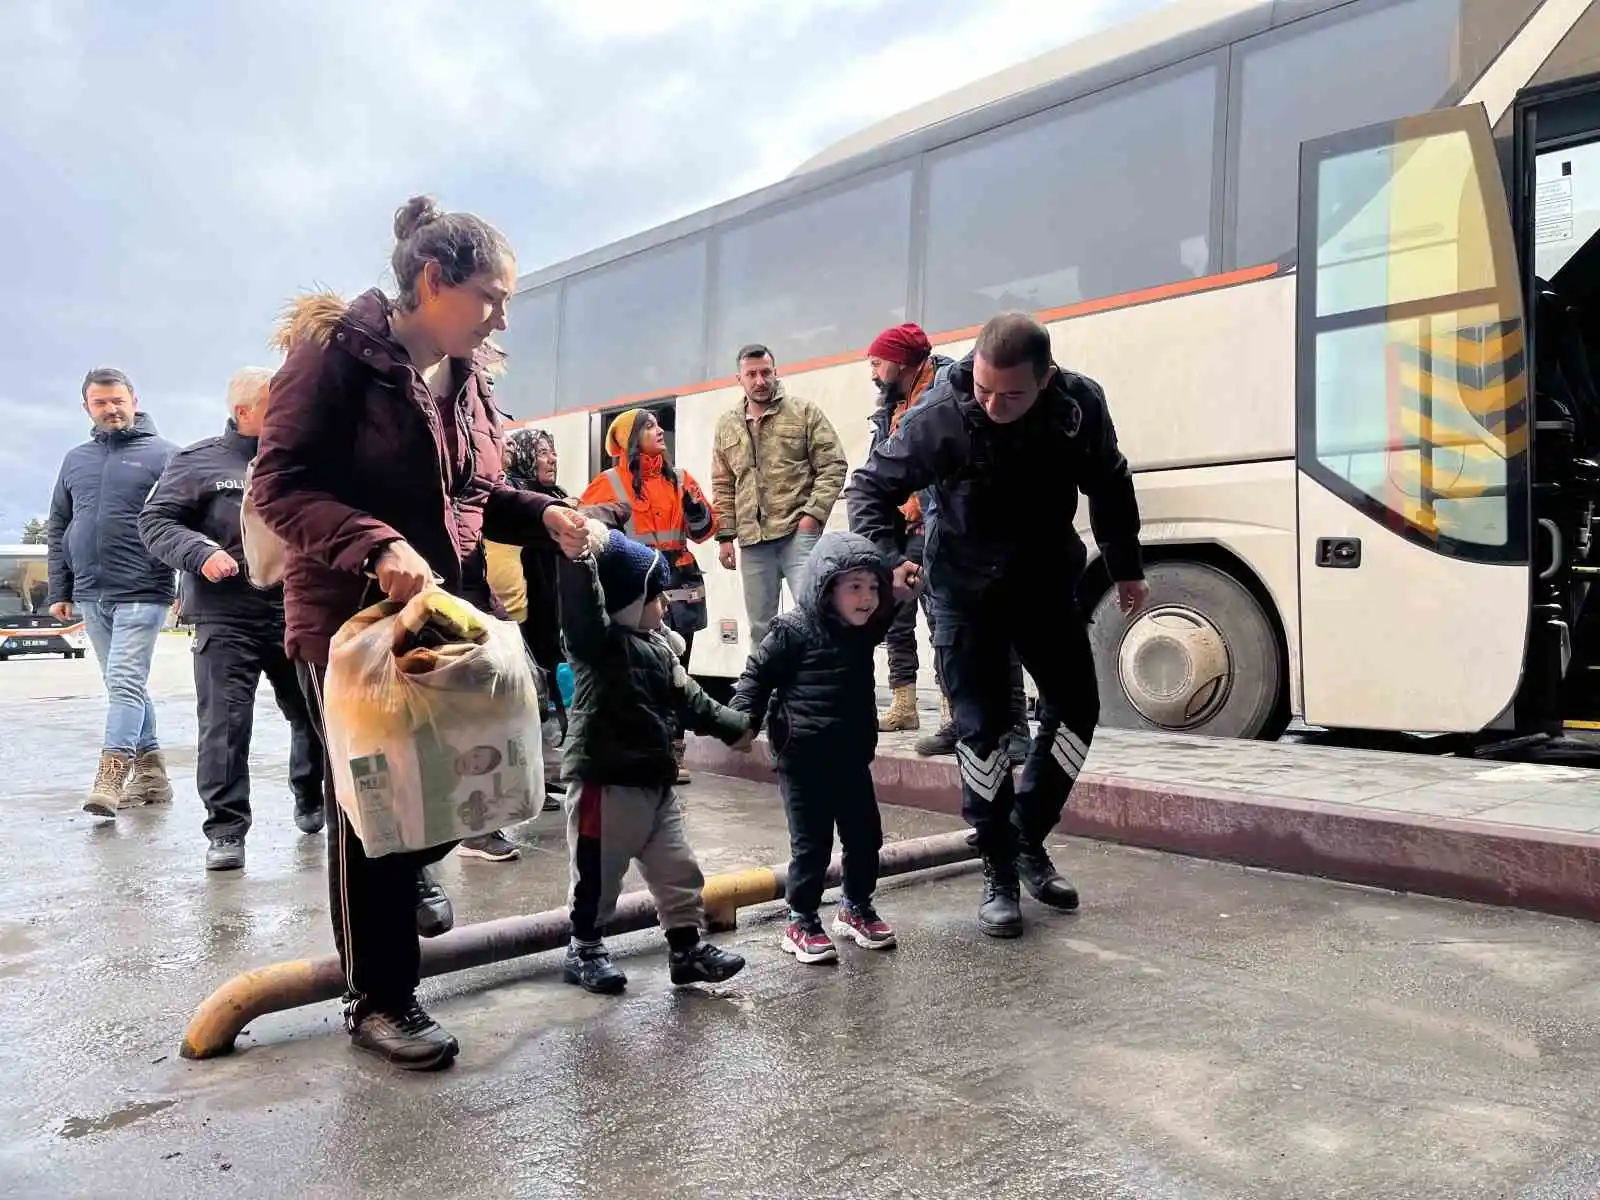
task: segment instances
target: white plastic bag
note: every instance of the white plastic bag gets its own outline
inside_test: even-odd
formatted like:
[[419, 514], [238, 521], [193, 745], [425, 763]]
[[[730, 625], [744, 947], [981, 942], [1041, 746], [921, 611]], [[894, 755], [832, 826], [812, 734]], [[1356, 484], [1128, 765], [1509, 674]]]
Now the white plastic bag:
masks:
[[[333, 637], [324, 692], [325, 722], [336, 797], [370, 857], [420, 849], [483, 834], [535, 816], [542, 805], [544, 787], [539, 704], [533, 672], [519, 630], [439, 591], [428, 591], [401, 608], [385, 602], [358, 613]], [[419, 629], [469, 631], [440, 645], [416, 646]]]

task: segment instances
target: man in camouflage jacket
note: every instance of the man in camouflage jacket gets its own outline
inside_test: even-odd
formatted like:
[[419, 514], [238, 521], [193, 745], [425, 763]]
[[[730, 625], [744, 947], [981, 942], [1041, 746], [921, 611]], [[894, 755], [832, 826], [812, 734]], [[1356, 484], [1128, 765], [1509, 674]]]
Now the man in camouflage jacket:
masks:
[[715, 431], [712, 462], [713, 501], [718, 523], [719, 558], [723, 568], [741, 570], [752, 647], [759, 645], [778, 610], [781, 584], [787, 582], [792, 596], [798, 594], [806, 561], [842, 491], [848, 466], [836, 431], [819, 407], [784, 392], [771, 352], [763, 345], [748, 345], [739, 350], [738, 369], [745, 400], [720, 418]]

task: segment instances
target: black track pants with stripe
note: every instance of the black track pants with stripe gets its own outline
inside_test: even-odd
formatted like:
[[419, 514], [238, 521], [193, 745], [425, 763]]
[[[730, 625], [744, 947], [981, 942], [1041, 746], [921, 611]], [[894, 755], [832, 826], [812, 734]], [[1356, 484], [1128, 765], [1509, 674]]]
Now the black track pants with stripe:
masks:
[[[1014, 854], [1019, 844], [1040, 844], [1057, 824], [1086, 757], [1100, 713], [1093, 655], [1085, 626], [1075, 611], [1064, 613], [1058, 596], [1031, 596], [1003, 585], [989, 589], [971, 608], [935, 603], [934, 641], [943, 683], [950, 700], [958, 737], [956, 754], [962, 783], [964, 817], [977, 832], [980, 851], [999, 859]], [[1039, 691], [1038, 728], [1017, 782], [1001, 744], [1013, 723], [1010, 660], [1013, 648]]]
[[402, 1011], [413, 998], [420, 979], [421, 951], [416, 926], [418, 871], [443, 858], [455, 847], [453, 842], [418, 851], [368, 858], [358, 836], [336, 802], [332, 768], [327, 762], [322, 697], [323, 666], [296, 662], [299, 681], [306, 696], [323, 759], [329, 893], [334, 939], [346, 980], [346, 1000], [357, 1017], [368, 1011]]

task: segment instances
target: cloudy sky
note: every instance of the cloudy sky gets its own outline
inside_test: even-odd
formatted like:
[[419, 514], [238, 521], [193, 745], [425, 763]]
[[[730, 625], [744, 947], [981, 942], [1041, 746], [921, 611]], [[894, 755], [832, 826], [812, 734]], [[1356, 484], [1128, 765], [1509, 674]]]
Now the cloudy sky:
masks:
[[417, 191], [487, 216], [509, 234], [525, 272], [782, 178], [813, 152], [868, 123], [1110, 24], [1160, 7], [1164, 0], [494, 0], [461, 6], [438, 0], [209, 0], [8, 0], [1, 4], [0, 159], [6, 169], [0, 201], [13, 277], [6, 317], [11, 327], [0, 380], [0, 541], [14, 540], [26, 518], [45, 513], [59, 457], [88, 432], [77, 389], [88, 367], [113, 364], [129, 372], [163, 434], [181, 443], [209, 435], [221, 424], [226, 377], [241, 364], [276, 365], [264, 342], [275, 312], [294, 292], [317, 283], [350, 293], [383, 279], [393, 208]]

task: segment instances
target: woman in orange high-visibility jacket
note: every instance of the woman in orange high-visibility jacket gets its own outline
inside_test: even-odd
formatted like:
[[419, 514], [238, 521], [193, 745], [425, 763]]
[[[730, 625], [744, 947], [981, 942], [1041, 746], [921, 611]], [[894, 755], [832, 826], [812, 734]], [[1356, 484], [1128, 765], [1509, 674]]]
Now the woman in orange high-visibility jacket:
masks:
[[[621, 527], [627, 536], [659, 551], [671, 571], [666, 624], [683, 638], [685, 645], [682, 661], [687, 670], [694, 634], [708, 625], [704, 578], [688, 543], [707, 541], [715, 531], [714, 511], [689, 473], [674, 468], [667, 459], [665, 434], [652, 411], [632, 408], [616, 416], [606, 434], [605, 447], [613, 465], [594, 477], [580, 498], [579, 505], [631, 504], [631, 518]], [[680, 783], [690, 782], [683, 768], [684, 742], [681, 729], [675, 740]]]

